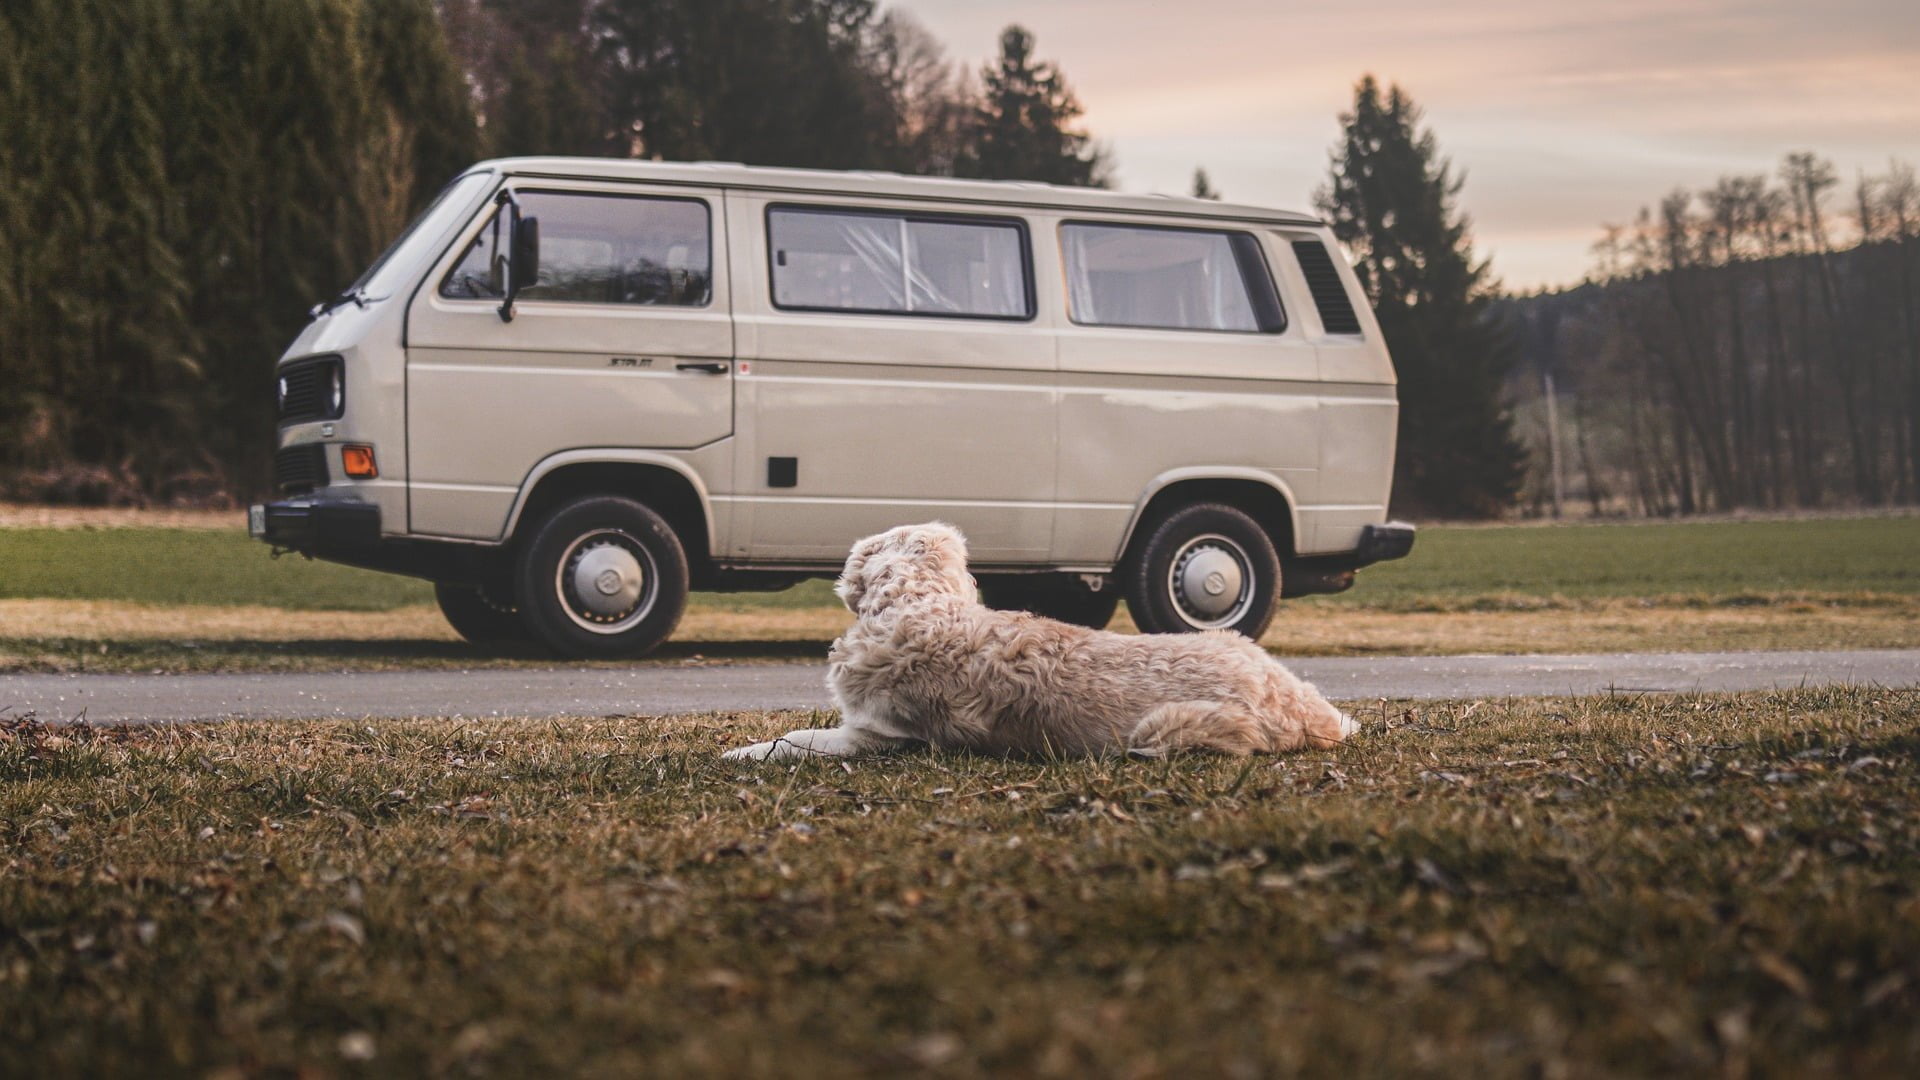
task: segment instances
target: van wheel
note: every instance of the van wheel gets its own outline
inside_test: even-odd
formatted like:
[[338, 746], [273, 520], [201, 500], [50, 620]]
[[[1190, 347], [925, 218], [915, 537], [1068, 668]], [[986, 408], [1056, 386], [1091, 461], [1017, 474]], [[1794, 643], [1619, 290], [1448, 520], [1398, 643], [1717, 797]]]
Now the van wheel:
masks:
[[1143, 632], [1176, 633], [1221, 629], [1232, 630], [1257, 640], [1269, 625], [1280, 590], [1280, 563], [1271, 539], [1255, 521], [1240, 510], [1221, 504], [1205, 503], [1180, 508], [1153, 525], [1123, 574], [1130, 613]]
[[561, 505], [540, 524], [521, 550], [515, 584], [521, 610], [533, 634], [562, 655], [580, 658], [631, 658], [646, 655], [669, 636], [684, 611], [689, 582], [685, 551], [669, 524], [652, 510], [629, 498], [592, 495]]
[[530, 635], [517, 606], [510, 601], [503, 601], [484, 588], [444, 583], [434, 583], [435, 597], [441, 612], [453, 629], [466, 641], [477, 645], [526, 640]]
[[1120, 597], [1118, 588], [1110, 587], [1100, 592], [1093, 592], [1074, 576], [1054, 574], [1032, 574], [991, 578], [981, 581], [982, 602], [987, 606], [999, 610], [1028, 612], [1066, 623], [1096, 629], [1105, 628], [1116, 612]]

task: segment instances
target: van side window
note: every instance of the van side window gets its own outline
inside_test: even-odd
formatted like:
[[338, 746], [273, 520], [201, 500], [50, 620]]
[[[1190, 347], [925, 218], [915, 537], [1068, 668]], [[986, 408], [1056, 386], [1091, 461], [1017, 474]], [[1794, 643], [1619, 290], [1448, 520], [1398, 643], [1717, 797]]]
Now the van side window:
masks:
[[1083, 325], [1187, 330], [1277, 333], [1285, 328], [1285, 317], [1257, 240], [1248, 233], [1185, 228], [1068, 223], [1061, 227], [1072, 322]]
[[774, 207], [767, 215], [774, 305], [780, 309], [984, 318], [1025, 319], [1032, 315], [1024, 229], [1014, 222]]
[[[599, 195], [547, 192], [518, 192], [523, 215], [540, 219], [540, 257], [537, 281], [520, 292], [521, 300], [693, 307], [706, 306], [712, 295], [710, 226], [708, 204], [696, 199]], [[440, 286], [440, 295], [453, 299], [498, 299], [504, 290], [506, 220], [496, 211]]]

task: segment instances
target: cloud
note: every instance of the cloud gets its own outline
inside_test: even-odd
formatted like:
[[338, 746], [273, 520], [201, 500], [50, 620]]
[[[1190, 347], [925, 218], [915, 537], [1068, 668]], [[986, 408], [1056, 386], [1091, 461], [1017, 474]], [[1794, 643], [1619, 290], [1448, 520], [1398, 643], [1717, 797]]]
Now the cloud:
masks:
[[1497, 270], [1515, 287], [1576, 280], [1588, 266], [1587, 248], [1601, 221], [1622, 219], [1677, 185], [1702, 186], [1726, 172], [1770, 172], [1788, 150], [1813, 149], [1834, 158], [1843, 175], [1883, 169], [1890, 156], [1920, 161], [1920, 3], [1915, 0], [1619, 0], [1575, 6], [1527, 0], [1377, 0], [1366, 5], [1284, 5], [1265, 0], [1193, 0], [1176, 8], [1154, 0], [903, 0], [958, 57], [979, 64], [993, 51], [1000, 26], [1018, 21], [1036, 33], [1041, 55], [1059, 62], [1087, 108], [1087, 123], [1115, 152], [1122, 187], [1135, 190], [1183, 191], [1194, 167], [1204, 165], [1220, 188], [1236, 200], [1302, 208], [1321, 179], [1339, 114], [1362, 72], [1403, 84], [1425, 108], [1442, 147], [1470, 176], [1462, 199]]

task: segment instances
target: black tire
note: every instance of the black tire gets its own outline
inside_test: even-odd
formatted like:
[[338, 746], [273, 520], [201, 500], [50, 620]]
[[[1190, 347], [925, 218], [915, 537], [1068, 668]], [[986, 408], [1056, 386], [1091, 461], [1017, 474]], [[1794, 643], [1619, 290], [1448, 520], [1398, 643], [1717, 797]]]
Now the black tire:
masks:
[[689, 578], [684, 548], [668, 523], [644, 504], [618, 496], [587, 496], [559, 506], [538, 524], [521, 548], [516, 569], [516, 594], [523, 618], [536, 637], [563, 656], [588, 659], [635, 658], [649, 653], [670, 635], [685, 609]]
[[435, 582], [434, 590], [437, 603], [445, 619], [463, 639], [473, 644], [493, 644], [528, 640], [531, 635], [515, 604], [500, 599], [484, 588]]
[[1122, 572], [1123, 586], [1131, 615], [1141, 630], [1153, 634], [1228, 629], [1257, 640], [1270, 624], [1281, 589], [1279, 554], [1264, 529], [1244, 512], [1224, 504], [1204, 503], [1182, 507], [1150, 523]]
[[982, 601], [989, 607], [1000, 610], [1028, 612], [1075, 625], [1097, 629], [1105, 628], [1115, 614], [1120, 598], [1119, 589], [1111, 584], [1101, 592], [1094, 592], [1075, 576], [1059, 574], [1033, 574], [988, 578], [981, 582]]

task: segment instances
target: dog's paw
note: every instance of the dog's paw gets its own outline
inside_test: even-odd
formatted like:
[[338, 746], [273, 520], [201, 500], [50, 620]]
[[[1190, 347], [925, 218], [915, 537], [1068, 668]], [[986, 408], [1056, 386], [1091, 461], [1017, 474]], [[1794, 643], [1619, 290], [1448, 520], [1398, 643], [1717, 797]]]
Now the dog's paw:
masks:
[[780, 746], [778, 740], [758, 743], [728, 751], [722, 754], [722, 760], [737, 761], [764, 762], [775, 755]]
[[1349, 713], [1342, 711], [1340, 715], [1340, 733], [1342, 739], [1351, 737], [1359, 732], [1361, 727], [1360, 723]]

